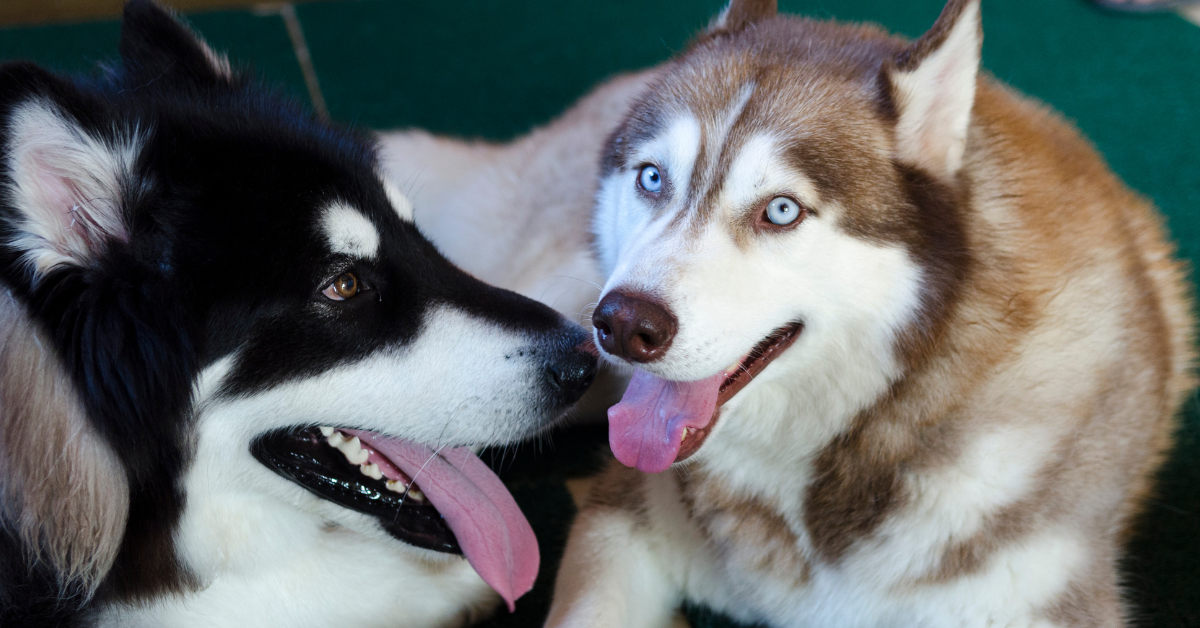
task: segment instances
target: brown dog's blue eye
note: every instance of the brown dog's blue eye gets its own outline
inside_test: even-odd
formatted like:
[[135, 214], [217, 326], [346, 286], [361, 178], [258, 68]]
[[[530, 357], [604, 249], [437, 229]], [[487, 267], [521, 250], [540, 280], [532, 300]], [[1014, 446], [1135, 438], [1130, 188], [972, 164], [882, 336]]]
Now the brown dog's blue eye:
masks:
[[659, 170], [654, 165], [646, 165], [640, 170], [638, 180], [639, 186], [647, 192], [656, 193], [660, 191], [662, 183]]
[[775, 225], [783, 226], [793, 223], [801, 214], [801, 209], [798, 203], [792, 199], [780, 196], [773, 199], [767, 204], [766, 215], [768, 220]]

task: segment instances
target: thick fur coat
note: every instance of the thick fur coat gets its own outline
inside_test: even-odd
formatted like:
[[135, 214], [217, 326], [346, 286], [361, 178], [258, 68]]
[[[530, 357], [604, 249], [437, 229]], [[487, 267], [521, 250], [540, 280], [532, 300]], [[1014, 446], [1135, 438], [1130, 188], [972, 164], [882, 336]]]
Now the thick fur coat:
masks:
[[565, 412], [590, 384], [597, 361], [582, 330], [543, 305], [481, 282], [448, 262], [412, 223], [412, 204], [384, 180], [371, 140], [320, 120], [238, 72], [166, 11], [144, 0], [126, 6], [119, 61], [97, 78], [66, 78], [25, 62], [0, 66], [0, 463], [0, 626], [392, 626], [439, 626], [470, 621], [530, 589], [539, 565], [537, 542], [512, 496], [469, 447], [507, 444], [535, 434]]
[[[422, 221], [449, 252], [467, 235], [447, 229], [468, 199], [494, 199], [471, 207], [536, 238], [550, 209], [569, 210], [570, 241], [589, 246], [564, 252], [545, 244], [543, 269], [492, 270], [497, 281], [521, 290], [528, 277], [581, 264], [603, 286], [596, 311], [597, 343], [610, 362], [637, 370], [623, 402], [609, 411], [610, 437], [619, 461], [604, 473], [576, 522], [559, 575], [549, 626], [663, 626], [683, 601], [705, 603], [743, 621], [776, 626], [1124, 626], [1129, 618], [1117, 574], [1126, 532], [1171, 441], [1176, 412], [1192, 385], [1193, 318], [1184, 276], [1155, 209], [1116, 178], [1086, 140], [1057, 114], [978, 71], [982, 33], [978, 0], [951, 0], [930, 32], [910, 43], [875, 28], [778, 16], [771, 1], [735, 0], [683, 54], [660, 67], [604, 85], [553, 124], [507, 146], [465, 145], [416, 133], [385, 135], [385, 158], [395, 179], [429, 190]], [[418, 174], [404, 165], [422, 153], [464, 167]], [[503, 257], [502, 250], [463, 249], [460, 262]]]

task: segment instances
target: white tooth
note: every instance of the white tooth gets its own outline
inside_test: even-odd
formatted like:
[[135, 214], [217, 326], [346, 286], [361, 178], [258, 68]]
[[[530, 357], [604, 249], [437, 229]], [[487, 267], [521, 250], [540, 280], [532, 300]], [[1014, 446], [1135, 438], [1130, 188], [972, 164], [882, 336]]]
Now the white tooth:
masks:
[[362, 448], [358, 437], [355, 436], [339, 445], [338, 448], [345, 456], [348, 461], [353, 464], [360, 465], [366, 462], [369, 456], [368, 452]]
[[362, 450], [360, 442], [357, 436], [345, 440], [338, 447], [347, 457], [348, 459], [357, 457], [358, 453]]
[[321, 426], [319, 429], [324, 436], [328, 438], [334, 433], [334, 429], [331, 427]]
[[335, 431], [327, 437], [327, 441], [329, 445], [338, 448], [346, 441], [345, 437], [340, 431]]
[[407, 486], [403, 482], [394, 480], [388, 480], [386, 484], [386, 488], [391, 491], [398, 493], [403, 493], [407, 490]]
[[741, 367], [742, 361], [741, 359], [738, 359], [725, 368], [725, 373], [732, 373], [736, 371]]
[[422, 491], [414, 487], [409, 490], [408, 496], [415, 501], [425, 501], [425, 496]]
[[480, 454], [484, 448], [482, 445], [476, 445], [470, 447], [470, 451], [476, 455]]
[[382, 478], [382, 474], [379, 468], [376, 464], [372, 463], [370, 464], [364, 464], [360, 465], [360, 471], [365, 475], [373, 479], [378, 480]]

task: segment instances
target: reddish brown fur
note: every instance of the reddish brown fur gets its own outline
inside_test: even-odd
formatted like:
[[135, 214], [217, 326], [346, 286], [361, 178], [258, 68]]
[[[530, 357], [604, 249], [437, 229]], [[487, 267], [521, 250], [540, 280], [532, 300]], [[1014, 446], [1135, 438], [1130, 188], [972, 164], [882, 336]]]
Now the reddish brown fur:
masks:
[[[928, 591], [981, 575], [1001, 557], [1049, 530], [1067, 530], [1085, 549], [1084, 565], [1038, 616], [1063, 626], [1123, 625], [1116, 569], [1123, 538], [1170, 443], [1175, 414], [1192, 385], [1193, 319], [1185, 275], [1153, 206], [1120, 183], [1088, 142], [1060, 116], [989, 78], [978, 77], [961, 167], [950, 178], [896, 158], [899, 120], [911, 103], [901, 99], [895, 73], [912, 73], [951, 37], [956, 19], [976, 8], [970, 0], [950, 0], [936, 25], [914, 44], [887, 35], [876, 28], [769, 16], [765, 2], [735, 2], [729, 14], [675, 60], [657, 68], [623, 120], [614, 115], [598, 173], [602, 178], [627, 167], [639, 144], [658, 135], [682, 111], [698, 119], [703, 142], [674, 227], [692, 230], [718, 220], [743, 249], [755, 242], [750, 220], [757, 207], [719, 208], [723, 179], [703, 172], [723, 172], [754, 133], [772, 132], [788, 139], [787, 163], [813, 183], [819, 197], [813, 207], [861, 241], [903, 245], [923, 271], [923, 301], [914, 321], [895, 338], [899, 374], [884, 393], [797, 467], [804, 494], [780, 496], [704, 459], [703, 450], [670, 485], [626, 469], [609, 470], [594, 508], [585, 509], [572, 541], [595, 557], [620, 548], [587, 546], [624, 511], [634, 514], [644, 534], [665, 534], [654, 522], [678, 506], [690, 527], [672, 519], [670, 534], [653, 538], [691, 568], [699, 555], [668, 546], [681, 527], [699, 531], [703, 550], [772, 582], [788, 582], [798, 597], [822, 569], [845, 572], [857, 555], [886, 542], [899, 524], [922, 525], [923, 489], [964, 468], [972, 446], [995, 434], [1038, 439], [1029, 479], [1015, 498], [981, 514], [981, 524], [937, 547], [931, 562], [892, 585], [893, 593]], [[555, 604], [562, 614], [593, 580], [578, 574]], [[704, 134], [721, 125], [748, 83], [751, 96], [719, 139]], [[813, 444], [779, 442], [780, 452]], [[795, 408], [798, 427], [806, 409]]]

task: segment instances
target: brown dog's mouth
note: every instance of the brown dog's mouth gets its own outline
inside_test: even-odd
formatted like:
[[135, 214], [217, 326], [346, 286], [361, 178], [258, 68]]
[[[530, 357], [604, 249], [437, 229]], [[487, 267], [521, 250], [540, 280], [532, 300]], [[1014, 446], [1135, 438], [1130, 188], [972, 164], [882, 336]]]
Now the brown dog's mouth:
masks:
[[680, 450], [674, 462], [685, 460], [699, 450], [716, 424], [724, 404], [734, 397], [774, 360], [793, 344], [803, 330], [803, 323], [793, 323], [772, 333], [758, 344], [739, 361], [726, 370], [727, 376], [720, 386], [714, 411], [711, 420], [702, 428], [689, 427], [684, 430]]

